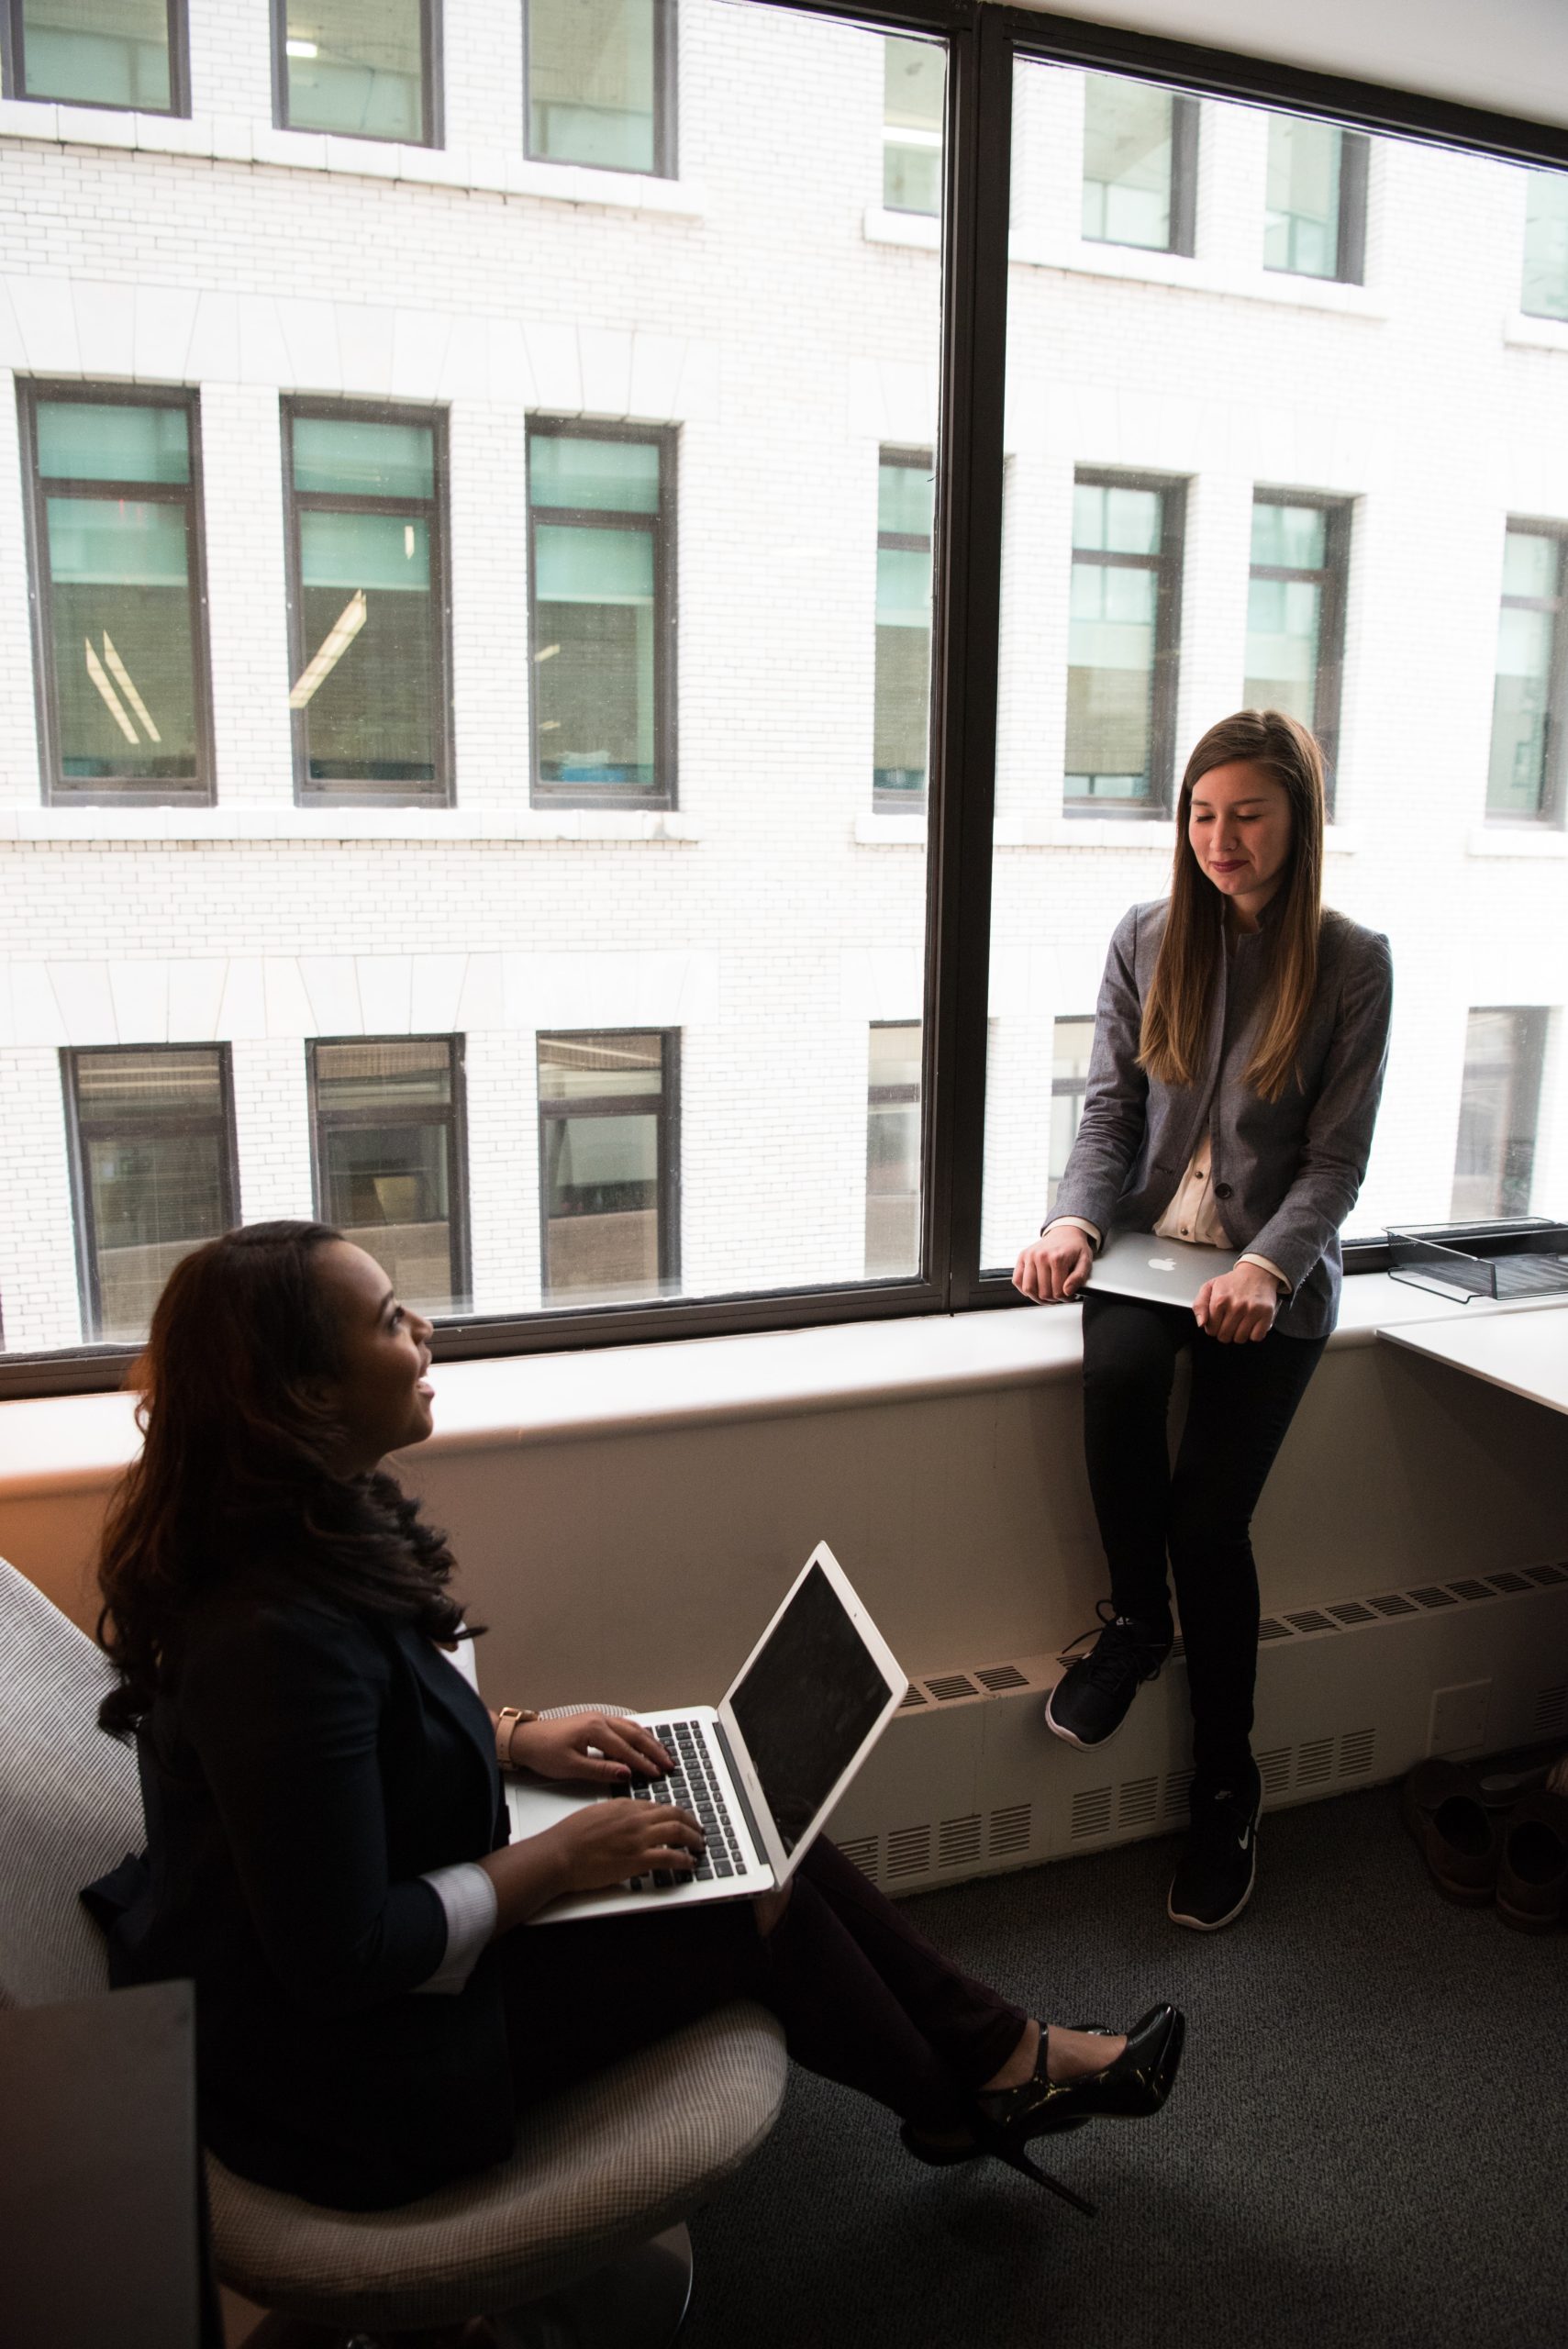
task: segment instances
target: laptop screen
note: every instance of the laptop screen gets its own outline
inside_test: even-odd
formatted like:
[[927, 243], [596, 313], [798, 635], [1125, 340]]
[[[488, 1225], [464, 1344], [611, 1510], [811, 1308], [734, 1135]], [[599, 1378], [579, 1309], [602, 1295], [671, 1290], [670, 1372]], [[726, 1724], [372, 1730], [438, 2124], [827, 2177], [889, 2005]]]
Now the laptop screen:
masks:
[[887, 1684], [827, 1575], [815, 1564], [806, 1575], [758, 1654], [730, 1695], [730, 1704], [785, 1853], [792, 1851], [875, 1725], [887, 1701]]

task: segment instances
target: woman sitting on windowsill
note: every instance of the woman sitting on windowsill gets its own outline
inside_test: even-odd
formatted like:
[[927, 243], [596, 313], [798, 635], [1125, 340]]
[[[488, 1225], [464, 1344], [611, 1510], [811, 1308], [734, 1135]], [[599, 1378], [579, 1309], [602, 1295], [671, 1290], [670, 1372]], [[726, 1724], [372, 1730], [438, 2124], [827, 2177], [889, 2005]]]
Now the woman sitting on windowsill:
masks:
[[1086, 2116], [1151, 2114], [1168, 2095], [1183, 2045], [1182, 2018], [1165, 2005], [1124, 2037], [1039, 2025], [1002, 1995], [960, 1974], [825, 1840], [815, 1844], [786, 1892], [685, 1910], [577, 1923], [550, 1932], [516, 1930], [554, 1897], [695, 1865], [699, 1822], [669, 1804], [591, 1803], [543, 1833], [511, 1844], [498, 1772], [512, 1762], [553, 1778], [616, 1782], [663, 1775], [669, 1759], [646, 1729], [592, 1711], [553, 1720], [487, 1712], [460, 1659], [472, 1635], [450, 1590], [451, 1554], [379, 1463], [431, 1432], [428, 1323], [401, 1306], [374, 1260], [322, 1225], [276, 1222], [229, 1233], [184, 1258], [162, 1292], [143, 1367], [145, 1447], [118, 1492], [104, 1538], [100, 1634], [120, 1676], [99, 1714], [106, 1731], [137, 1738], [149, 1848], [84, 1895], [109, 1932], [116, 1984], [188, 1975], [196, 1981], [203, 2131], [210, 2146], [241, 2176], [338, 2208], [393, 2206], [509, 2155], [517, 2110], [740, 1995], [773, 2009], [797, 2060], [873, 2098], [902, 2117], [909, 2150], [935, 2164], [992, 2154], [1033, 2175], [1029, 2141]]

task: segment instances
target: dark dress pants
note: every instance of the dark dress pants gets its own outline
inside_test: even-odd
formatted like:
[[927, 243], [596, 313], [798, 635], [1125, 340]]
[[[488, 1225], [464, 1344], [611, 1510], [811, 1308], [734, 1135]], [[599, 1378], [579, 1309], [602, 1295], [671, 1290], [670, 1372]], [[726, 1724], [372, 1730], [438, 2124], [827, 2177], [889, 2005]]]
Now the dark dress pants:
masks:
[[753, 1904], [746, 1899], [663, 1912], [516, 1929], [501, 1942], [512, 2071], [519, 2107], [551, 2093], [737, 1998], [752, 1998], [774, 2012], [784, 2026], [790, 2054], [806, 2068], [861, 2091], [901, 2116], [929, 2125], [948, 2124], [1014, 2050], [1026, 2021], [1024, 2010], [963, 1974], [940, 1954], [833, 1845], [818, 1839], [796, 1871], [784, 1915], [770, 1934], [760, 1934]]
[[[1190, 1310], [1090, 1292], [1084, 1304], [1085, 1449], [1090, 1486], [1118, 1612], [1154, 1624], [1169, 1621], [1168, 1558], [1185, 1641], [1194, 1733], [1194, 1768], [1208, 1783], [1234, 1774], [1249, 1758], [1261, 1603], [1249, 1526], [1267, 1476], [1326, 1342], [1272, 1332], [1260, 1342], [1222, 1343], [1199, 1330]], [[1191, 1353], [1191, 1396], [1174, 1467], [1170, 1466], [1167, 1423], [1176, 1356], [1184, 1346]]]

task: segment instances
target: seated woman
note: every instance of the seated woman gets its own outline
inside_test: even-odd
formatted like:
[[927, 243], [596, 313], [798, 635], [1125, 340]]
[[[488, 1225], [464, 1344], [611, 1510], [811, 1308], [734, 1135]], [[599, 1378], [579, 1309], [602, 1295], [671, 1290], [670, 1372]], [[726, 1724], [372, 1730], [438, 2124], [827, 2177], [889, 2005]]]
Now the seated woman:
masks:
[[740, 1995], [773, 2010], [798, 2061], [874, 2099], [901, 2117], [909, 2151], [934, 2164], [993, 2154], [1048, 2184], [1025, 2150], [1033, 2138], [1095, 2116], [1152, 2114], [1167, 2098], [1182, 2051], [1183, 2018], [1162, 2005], [1126, 2036], [1048, 2026], [951, 1965], [826, 1841], [817, 1842], [785, 1893], [688, 1909], [574, 1924], [517, 1931], [554, 1896], [696, 1865], [699, 1822], [673, 1806], [605, 1800], [512, 1844], [498, 1770], [510, 1763], [561, 1779], [658, 1777], [669, 1760], [646, 1729], [590, 1711], [558, 1720], [488, 1712], [476, 1693], [448, 1547], [378, 1463], [430, 1433], [429, 1325], [398, 1303], [375, 1261], [325, 1226], [274, 1222], [230, 1232], [183, 1259], [162, 1292], [143, 1367], [145, 1448], [118, 1491], [103, 1542], [101, 1636], [120, 1677], [99, 1713], [106, 1731], [137, 1738], [149, 1848], [83, 1896], [108, 1926], [116, 1983], [195, 1977], [204, 2136], [244, 2176], [340, 2209], [394, 2206], [508, 2156], [517, 2110]]

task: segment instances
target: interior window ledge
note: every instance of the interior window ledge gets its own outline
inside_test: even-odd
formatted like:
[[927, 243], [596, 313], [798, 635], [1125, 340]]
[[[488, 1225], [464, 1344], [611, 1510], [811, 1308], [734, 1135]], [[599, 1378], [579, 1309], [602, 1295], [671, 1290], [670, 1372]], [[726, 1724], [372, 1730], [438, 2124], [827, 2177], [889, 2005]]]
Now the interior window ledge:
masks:
[[284, 167], [694, 217], [706, 213], [705, 193], [693, 183], [648, 174], [543, 162], [493, 149], [433, 148], [288, 129], [242, 117], [221, 116], [183, 117], [7, 98], [0, 100], [0, 135], [47, 143], [126, 149]]
[[940, 250], [941, 225], [940, 217], [889, 209], [881, 206], [868, 206], [863, 216], [863, 233], [865, 241], [935, 252]]
[[1230, 268], [1207, 259], [1088, 242], [1046, 244], [1020, 236], [1010, 240], [1009, 258], [1014, 264], [1229, 296], [1378, 321], [1387, 318], [1388, 309], [1373, 290], [1362, 285], [1256, 269]]
[[0, 809], [0, 841], [96, 844], [105, 841], [150, 844], [242, 840], [320, 842], [329, 841], [417, 841], [435, 845], [477, 841], [694, 843], [705, 836], [694, 818], [675, 812], [640, 810], [439, 808], [410, 810], [383, 808], [212, 806], [192, 810], [170, 807], [120, 809], [100, 806], [81, 808], [35, 807]]
[[[967, 1392], [1027, 1387], [1077, 1379], [1082, 1361], [1079, 1309], [1068, 1307], [921, 1317], [651, 1345], [438, 1364], [433, 1373], [438, 1425], [429, 1447], [439, 1452], [485, 1451], [797, 1416]], [[0, 1402], [0, 1494], [10, 1499], [106, 1489], [123, 1471], [138, 1443], [130, 1396], [111, 1393]], [[1373, 1343], [1379, 1328], [1460, 1316], [1453, 1305], [1380, 1274], [1349, 1279], [1333, 1349]], [[1467, 1317], [1531, 1308], [1473, 1302]], [[406, 1459], [414, 1481], [418, 1455]]]
[[1538, 827], [1523, 823], [1516, 825], [1499, 823], [1472, 829], [1466, 841], [1467, 852], [1473, 856], [1488, 857], [1562, 858], [1568, 855], [1568, 832], [1543, 824]]
[[1504, 317], [1502, 330], [1503, 341], [1508, 345], [1568, 352], [1568, 320], [1515, 312]]

